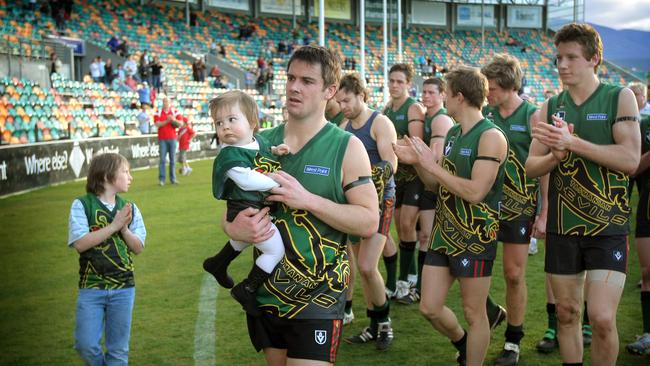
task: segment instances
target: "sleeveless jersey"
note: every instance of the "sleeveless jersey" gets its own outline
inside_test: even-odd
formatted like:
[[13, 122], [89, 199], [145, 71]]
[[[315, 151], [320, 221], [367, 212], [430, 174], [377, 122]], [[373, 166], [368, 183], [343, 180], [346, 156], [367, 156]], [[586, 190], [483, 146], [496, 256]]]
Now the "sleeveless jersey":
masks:
[[340, 112], [330, 119], [327, 121], [337, 126], [341, 124], [345, 118], [343, 112]]
[[[101, 243], [80, 254], [79, 262], [80, 266], [79, 275], [80, 275], [79, 288], [89, 288], [107, 290], [134, 287], [134, 280], [132, 255], [119, 230]], [[104, 204], [93, 193], [89, 193], [84, 196], [76, 198], [82, 203], [87, 217], [90, 231], [97, 231], [109, 225], [113, 220], [118, 210], [124, 207], [127, 201], [116, 195], [116, 203], [113, 210], [108, 210]]]
[[431, 137], [432, 132], [431, 125], [432, 122], [437, 116], [442, 115], [447, 115], [447, 111], [444, 107], [440, 109], [433, 115], [431, 116], [425, 116], [423, 141], [429, 146], [432, 135]]
[[[431, 250], [436, 250], [449, 256], [463, 255], [482, 260], [494, 260], [496, 255], [497, 234], [499, 230], [499, 205], [501, 197], [505, 171], [504, 164], [499, 164], [497, 177], [489, 192], [480, 203], [472, 204], [448, 191], [444, 186], [439, 185], [435, 219], [429, 246]], [[482, 119], [472, 129], [463, 135], [459, 124], [453, 126], [446, 137], [442, 167], [454, 176], [471, 179], [471, 172], [478, 153], [479, 140], [484, 131], [497, 127], [490, 120]]]
[[[280, 203], [276, 212], [274, 212], [275, 224], [282, 236], [285, 247], [285, 255], [270, 277], [258, 291], [257, 300], [263, 310], [284, 318], [307, 319], [341, 319], [344, 311], [345, 296], [349, 281], [350, 269], [346, 249], [346, 235], [323, 222], [310, 213], [304, 210], [293, 209]], [[298, 152], [279, 157], [283, 170], [297, 179], [305, 189], [320, 196], [341, 204], [347, 202], [342, 187], [342, 166], [344, 156], [351, 134], [328, 123]], [[274, 146], [283, 142], [285, 125], [261, 132]]]
[[[372, 126], [376, 117], [379, 113], [378, 111], [374, 111], [370, 117], [364, 125], [358, 129], [353, 128], [351, 121], [346, 125], [345, 130], [351, 133], [361, 140], [369, 156], [371, 165], [374, 166], [382, 160], [378, 150], [376, 141], [372, 138], [371, 134]], [[394, 180], [392, 176], [384, 183], [386, 184], [385, 189], [390, 189], [394, 188]]]
[[[628, 196], [629, 178], [627, 174], [601, 166], [571, 151], [550, 174], [549, 189], [549, 204], [547, 224], [547, 232], [563, 235], [601, 236], [610, 235], [626, 235], [629, 230], [629, 218], [630, 210]], [[601, 145], [615, 144], [612, 129], [616, 119], [619, 94], [622, 87], [601, 83], [589, 98], [581, 106], [576, 106], [567, 90], [549, 99], [547, 121], [552, 124], [552, 115], [556, 115], [568, 122], [574, 124], [574, 134], [585, 140]]]
[[[386, 107], [383, 112], [394, 124], [397, 134], [397, 138], [400, 139], [405, 136], [409, 136], [408, 129], [409, 122], [408, 119], [408, 110], [412, 104], [416, 103], [415, 99], [409, 96], [396, 112], [393, 108]], [[411, 165], [402, 163], [400, 163], [395, 174], [395, 179], [397, 183], [412, 181], [417, 178], [417, 173]]]
[[266, 139], [262, 138], [258, 135], [256, 139], [259, 145], [259, 150], [248, 149], [236, 146], [227, 146], [220, 150], [213, 163], [212, 187], [213, 191], [213, 196], [218, 199], [229, 200], [263, 201], [271, 192], [249, 191], [245, 191], [238, 187], [235, 182], [228, 178], [226, 174], [229, 170], [235, 167], [251, 168], [261, 173], [267, 173], [279, 170], [280, 165], [275, 156], [270, 151], [271, 146]]
[[538, 179], [529, 178], [526, 174], [525, 163], [528, 157], [530, 145], [532, 141], [531, 132], [530, 117], [538, 109], [532, 104], [524, 100], [517, 109], [507, 118], [501, 116], [497, 107], [484, 107], [484, 115], [500, 128], [507, 135], [509, 146], [508, 156], [505, 167], [505, 175], [500, 215], [500, 220], [504, 221], [525, 220], [532, 220], [536, 214], [538, 189]]

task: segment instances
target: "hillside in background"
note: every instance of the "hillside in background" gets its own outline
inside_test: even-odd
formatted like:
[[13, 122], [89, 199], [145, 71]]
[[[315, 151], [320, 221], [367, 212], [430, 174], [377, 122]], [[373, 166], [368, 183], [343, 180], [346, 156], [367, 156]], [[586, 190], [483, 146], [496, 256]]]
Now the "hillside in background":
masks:
[[598, 30], [603, 40], [604, 46], [604, 56], [607, 60], [624, 67], [634, 69], [635, 74], [645, 75], [645, 72], [650, 71], [650, 32], [644, 31], [624, 29], [619, 30], [595, 24], [591, 24]]

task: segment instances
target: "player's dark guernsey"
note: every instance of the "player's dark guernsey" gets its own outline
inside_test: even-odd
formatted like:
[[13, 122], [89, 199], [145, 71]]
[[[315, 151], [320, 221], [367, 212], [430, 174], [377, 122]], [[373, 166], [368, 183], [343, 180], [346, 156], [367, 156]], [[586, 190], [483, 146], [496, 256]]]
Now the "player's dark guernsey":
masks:
[[214, 197], [218, 199], [231, 200], [241, 200], [262, 202], [270, 193], [257, 191], [245, 191], [238, 187], [235, 182], [228, 178], [226, 174], [230, 169], [237, 167], [248, 168], [263, 173], [275, 172], [280, 167], [276, 159], [272, 154], [270, 148], [271, 146], [266, 139], [258, 135], [256, 139], [259, 145], [259, 150], [248, 149], [237, 146], [227, 146], [221, 149], [214, 161], [213, 165], [212, 186]]
[[[440, 115], [447, 115], [447, 111], [446, 108], [440, 108], [436, 113], [430, 116], [425, 115], [423, 140], [428, 146], [430, 145], [430, 141], [432, 137], [432, 131], [431, 124], [434, 119]], [[439, 136], [443, 138], [446, 136]]]
[[[397, 110], [393, 110], [392, 107], [386, 107], [383, 112], [394, 124], [398, 140], [405, 136], [409, 136], [408, 127], [409, 123], [408, 118], [408, 111], [410, 106], [417, 101], [411, 97], [408, 97], [402, 105]], [[395, 180], [397, 184], [404, 182], [412, 181], [417, 178], [417, 173], [411, 165], [400, 163], [395, 174]]]
[[[132, 254], [118, 230], [103, 242], [81, 253], [79, 260], [80, 268], [79, 272], [80, 276], [79, 288], [89, 288], [107, 290], [134, 287], [134, 280]], [[118, 196], [115, 197], [115, 207], [111, 211], [93, 194], [89, 193], [84, 196], [76, 198], [82, 203], [87, 218], [90, 231], [97, 231], [109, 225], [113, 220], [118, 211], [124, 207], [127, 201]]]
[[342, 111], [340, 112], [330, 119], [327, 121], [337, 126], [341, 124], [345, 118], [345, 117]]
[[[286, 254], [271, 276], [258, 291], [257, 299], [261, 309], [281, 317], [301, 319], [341, 319], [343, 315], [347, 285], [349, 281], [350, 270], [346, 249], [346, 235], [323, 222], [307, 211], [290, 208], [280, 203], [277, 210], [273, 213], [276, 225], [283, 239]], [[283, 170], [297, 179], [305, 189], [324, 198], [343, 204], [347, 202], [342, 186], [342, 171], [343, 159], [351, 134], [328, 123], [298, 152], [279, 157]], [[272, 145], [277, 145], [283, 142], [285, 124], [262, 132]]]
[[[585, 236], [610, 235], [626, 235], [629, 230], [629, 218], [630, 210], [628, 196], [629, 177], [625, 173], [604, 167], [574, 153], [570, 152], [550, 173], [549, 188], [549, 204], [547, 224], [547, 232], [563, 235], [581, 235]], [[556, 115], [569, 123], [574, 124], [574, 134], [587, 141], [601, 145], [610, 145], [615, 143], [612, 130], [616, 119], [619, 96], [622, 87], [601, 83], [591, 96], [579, 106], [575, 105], [567, 90], [558, 95], [550, 98], [548, 104], [547, 122], [552, 123], [551, 115]]]
[[[499, 230], [499, 203], [501, 199], [505, 171], [504, 164], [494, 162], [495, 168], [498, 164], [498, 171], [495, 181], [487, 195], [478, 204], [473, 204], [452, 193], [443, 186], [439, 185], [435, 220], [429, 248], [451, 256], [461, 256], [483, 260], [494, 260], [496, 253], [497, 234]], [[497, 128], [489, 119], [483, 119], [463, 135], [459, 124], [453, 126], [449, 131], [445, 140], [443, 161], [442, 165], [445, 170], [458, 177], [470, 179], [473, 166], [478, 156], [478, 148], [480, 137], [486, 130]]]
[[531, 115], [538, 109], [532, 104], [524, 100], [509, 117], [505, 118], [500, 115], [498, 107], [484, 107], [483, 114], [500, 128], [507, 135], [509, 146], [508, 157], [505, 168], [505, 175], [500, 215], [500, 220], [508, 221], [521, 220], [532, 220], [536, 214], [538, 190], [538, 180], [528, 177], [525, 170], [525, 163], [528, 157], [530, 145], [532, 141], [530, 121]]
[[[637, 216], [645, 218], [644, 222], [650, 222], [650, 169], [647, 169], [635, 178], [639, 192], [639, 201], [637, 213]], [[642, 155], [650, 151], [650, 115], [642, 115], [642, 118], [640, 126], [641, 130], [642, 146]]]

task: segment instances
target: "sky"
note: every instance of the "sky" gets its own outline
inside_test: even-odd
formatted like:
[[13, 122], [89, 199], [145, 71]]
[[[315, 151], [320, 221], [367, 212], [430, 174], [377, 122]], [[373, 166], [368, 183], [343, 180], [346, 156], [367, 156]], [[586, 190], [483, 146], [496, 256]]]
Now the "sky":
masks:
[[585, 0], [585, 18], [586, 22], [593, 23], [616, 29], [632, 29], [650, 31], [650, 0]]

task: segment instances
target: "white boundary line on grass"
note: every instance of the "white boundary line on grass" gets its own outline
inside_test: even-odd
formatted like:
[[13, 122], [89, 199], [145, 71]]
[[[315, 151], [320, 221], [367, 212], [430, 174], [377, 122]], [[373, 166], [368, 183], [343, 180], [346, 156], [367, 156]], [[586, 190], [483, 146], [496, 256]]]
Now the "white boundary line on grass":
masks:
[[199, 309], [195, 327], [194, 342], [194, 365], [201, 366], [209, 366], [216, 365], [216, 357], [215, 353], [216, 347], [216, 335], [215, 331], [216, 309], [216, 301], [219, 289], [216, 282], [212, 276], [205, 274], [203, 277], [198, 305]]

